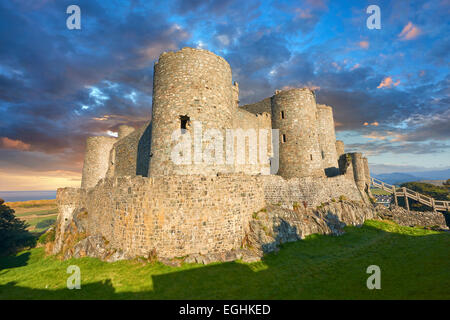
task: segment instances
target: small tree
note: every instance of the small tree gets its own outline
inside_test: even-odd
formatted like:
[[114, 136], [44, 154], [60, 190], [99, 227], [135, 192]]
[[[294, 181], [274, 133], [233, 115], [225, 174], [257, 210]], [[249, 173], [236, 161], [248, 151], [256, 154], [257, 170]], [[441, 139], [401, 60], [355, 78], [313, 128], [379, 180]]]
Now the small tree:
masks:
[[0, 255], [6, 255], [15, 253], [16, 251], [25, 247], [32, 246], [35, 244], [35, 237], [31, 233], [26, 230], [27, 226], [24, 221], [22, 221], [15, 217], [14, 210], [4, 204], [4, 200], [0, 198]]

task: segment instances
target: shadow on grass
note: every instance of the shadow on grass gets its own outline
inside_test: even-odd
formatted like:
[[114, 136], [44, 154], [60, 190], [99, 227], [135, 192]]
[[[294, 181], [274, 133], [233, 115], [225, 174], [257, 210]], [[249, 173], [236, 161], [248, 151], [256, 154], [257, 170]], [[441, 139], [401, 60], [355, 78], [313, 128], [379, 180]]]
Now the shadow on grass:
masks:
[[1, 257], [0, 270], [1, 272], [5, 269], [10, 269], [19, 267], [26, 266], [28, 261], [30, 257], [30, 252], [24, 252], [24, 253], [14, 256]]
[[[347, 228], [347, 233], [341, 236], [314, 235], [304, 240], [283, 245], [278, 254], [269, 254], [260, 262], [249, 264], [234, 262], [176, 268], [163, 267], [163, 273], [148, 272], [141, 280], [143, 284], [153, 285], [153, 290], [133, 292], [117, 285], [126, 282], [126, 274], [111, 278], [110, 272], [114, 267], [113, 263], [107, 271], [107, 262], [101, 269], [105, 274], [105, 281], [99, 282], [83, 283], [83, 267], [81, 290], [57, 289], [36, 289], [19, 286], [17, 282], [11, 282], [0, 286], [0, 296], [4, 299], [450, 299], [448, 288], [450, 276], [449, 248], [450, 235], [446, 233], [421, 234], [421, 231], [414, 235], [387, 232], [372, 226]], [[366, 272], [367, 267], [374, 264], [380, 266], [382, 273], [382, 290], [367, 290], [366, 281], [369, 276]], [[1, 260], [2, 268], [7, 268]]]

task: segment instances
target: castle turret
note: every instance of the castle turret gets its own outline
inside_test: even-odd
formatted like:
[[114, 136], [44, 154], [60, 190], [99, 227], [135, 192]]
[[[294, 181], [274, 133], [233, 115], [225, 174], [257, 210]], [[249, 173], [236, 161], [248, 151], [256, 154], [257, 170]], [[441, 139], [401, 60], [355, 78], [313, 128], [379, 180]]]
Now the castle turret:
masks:
[[118, 137], [119, 139], [124, 137], [135, 131], [135, 129], [133, 127], [125, 125], [120, 125], [118, 129]]
[[110, 152], [113, 146], [117, 139], [113, 137], [99, 136], [95, 136], [93, 137], [89, 137], [86, 142], [86, 148], [83, 167], [82, 176], [81, 188], [85, 188], [85, 189], [94, 187], [100, 179], [105, 178], [108, 169]]
[[370, 193], [370, 176], [368, 163], [367, 158], [363, 157], [362, 153], [356, 152], [346, 153], [340, 156], [339, 161], [339, 165], [340, 173], [345, 175], [349, 179], [355, 182], [358, 188], [362, 193], [366, 192]]
[[336, 144], [337, 159], [339, 159], [341, 155], [343, 155], [345, 152], [345, 146], [343, 141], [341, 140], [336, 140], [335, 146]]
[[323, 168], [327, 176], [334, 176], [339, 174], [338, 166], [338, 159], [336, 149], [336, 140], [334, 124], [333, 113], [332, 108], [329, 106], [319, 104], [317, 105], [318, 119], [318, 128], [319, 144], [321, 153], [322, 163]]
[[[200, 128], [195, 124], [201, 124], [201, 130], [205, 134], [208, 129], [218, 129], [225, 141], [225, 128], [232, 128], [232, 113], [236, 111], [233, 99], [237, 98], [233, 91], [231, 68], [223, 58], [205, 50], [189, 48], [184, 48], [179, 51], [163, 53], [155, 64], [154, 70], [153, 93], [152, 126], [152, 154], [150, 162], [150, 175], [154, 176], [174, 174], [196, 174], [213, 175], [219, 172], [232, 172], [232, 165], [225, 165], [225, 143], [218, 142], [224, 146], [219, 152], [208, 152], [209, 158], [202, 157], [206, 147], [210, 148], [216, 143], [203, 141], [200, 133]], [[177, 129], [180, 133], [182, 129], [188, 131], [182, 134], [190, 134], [192, 138], [191, 158], [192, 164], [178, 164], [173, 161], [175, 146], [179, 144], [180, 140], [172, 140], [172, 135]], [[179, 157], [187, 160], [186, 152], [180, 152]], [[195, 132], [197, 140], [193, 139]]]
[[312, 176], [324, 176], [319, 143], [317, 125], [317, 111], [315, 99], [313, 92], [306, 88], [302, 89], [293, 89], [277, 92], [272, 98], [272, 125], [274, 129], [279, 129], [280, 140], [279, 155], [279, 167], [278, 174], [286, 178]]

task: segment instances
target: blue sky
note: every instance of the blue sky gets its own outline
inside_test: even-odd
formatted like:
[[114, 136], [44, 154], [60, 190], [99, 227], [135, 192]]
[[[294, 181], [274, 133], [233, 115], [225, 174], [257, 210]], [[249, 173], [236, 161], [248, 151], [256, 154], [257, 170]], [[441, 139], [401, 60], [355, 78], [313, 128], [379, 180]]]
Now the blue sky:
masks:
[[[338, 138], [344, 140], [348, 151], [361, 151], [367, 154], [373, 171], [383, 172], [448, 168], [450, 164], [449, 54], [450, 50], [449, 0], [423, 1], [262, 1], [204, 0], [182, 1], [25, 1], [0, 1], [0, 177], [0, 190], [52, 189], [59, 185], [78, 185], [86, 136], [115, 132], [120, 124], [142, 125], [151, 116], [151, 106], [153, 64], [161, 52], [189, 46], [208, 49], [224, 57], [232, 67], [234, 80], [239, 82], [242, 104], [254, 102], [271, 95], [277, 89], [305, 86], [316, 89], [318, 102], [333, 106]], [[67, 30], [66, 25], [66, 7], [76, 3], [81, 9], [81, 30]], [[381, 29], [368, 30], [366, 8], [374, 3], [381, 9]]]

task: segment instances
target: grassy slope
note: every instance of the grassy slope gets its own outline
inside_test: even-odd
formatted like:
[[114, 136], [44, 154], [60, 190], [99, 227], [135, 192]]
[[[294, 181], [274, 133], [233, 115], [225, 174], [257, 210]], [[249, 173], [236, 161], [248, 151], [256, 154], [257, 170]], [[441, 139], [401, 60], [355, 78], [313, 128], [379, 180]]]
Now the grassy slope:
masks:
[[[43, 248], [26, 251], [15, 257], [0, 258], [0, 299], [34, 299], [38, 298], [51, 299], [57, 298], [62, 299], [394, 299], [450, 299], [450, 234], [406, 227], [401, 227], [389, 222], [369, 221], [362, 227], [348, 227], [345, 235], [337, 237], [333, 236], [313, 235], [302, 241], [283, 245], [279, 253], [266, 256], [262, 262], [250, 264], [240, 263], [218, 263], [206, 266], [185, 264], [181, 267], [169, 267], [158, 263], [145, 265], [136, 261], [122, 261], [114, 263], [106, 263], [92, 258], [74, 259], [62, 262], [52, 257], [44, 257]], [[66, 290], [66, 267], [74, 264], [81, 268], [82, 290]], [[381, 266], [381, 290], [367, 290], [366, 285], [366, 268], [373, 264]]]

